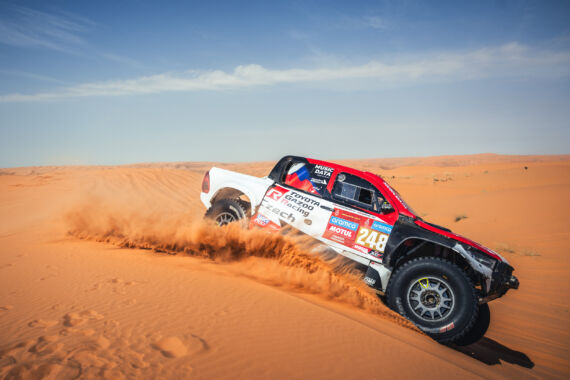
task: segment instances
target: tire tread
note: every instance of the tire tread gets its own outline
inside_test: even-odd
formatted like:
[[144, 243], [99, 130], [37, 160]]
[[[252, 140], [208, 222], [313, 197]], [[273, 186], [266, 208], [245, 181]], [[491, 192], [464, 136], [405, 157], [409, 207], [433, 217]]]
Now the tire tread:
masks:
[[208, 218], [212, 219], [216, 216], [214, 214], [221, 203], [229, 201], [234, 203], [235, 206], [239, 207], [243, 214], [245, 219], [247, 220], [249, 216], [249, 211], [250, 207], [249, 203], [239, 198], [220, 198], [222, 199], [217, 199], [213, 202], [211, 206], [206, 212], [204, 216], [207, 220]]
[[437, 257], [419, 257], [411, 260], [398, 267], [391, 277], [386, 292], [386, 299], [390, 308], [398, 312], [407, 319], [413, 322], [406, 314], [404, 309], [402, 314], [395, 306], [391, 304], [391, 294], [394, 290], [392, 285], [396, 282], [391, 280], [396, 278], [399, 273], [409, 267], [423, 261], [429, 261], [452, 266], [462, 275], [463, 279], [468, 283], [472, 293], [473, 310], [474, 310], [470, 320], [461, 332], [448, 338], [443, 338], [435, 334], [426, 333], [440, 343], [445, 344], [452, 343], [461, 339], [473, 328], [477, 319], [479, 310], [477, 297], [473, 283], [464, 271], [457, 265], [447, 260]]

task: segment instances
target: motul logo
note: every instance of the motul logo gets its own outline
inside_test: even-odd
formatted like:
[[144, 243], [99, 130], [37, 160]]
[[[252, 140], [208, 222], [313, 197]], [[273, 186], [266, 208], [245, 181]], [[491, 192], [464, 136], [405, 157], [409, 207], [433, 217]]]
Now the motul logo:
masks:
[[328, 230], [339, 235], [345, 236], [351, 238], [354, 236], [354, 233], [351, 231], [338, 227], [331, 225]]

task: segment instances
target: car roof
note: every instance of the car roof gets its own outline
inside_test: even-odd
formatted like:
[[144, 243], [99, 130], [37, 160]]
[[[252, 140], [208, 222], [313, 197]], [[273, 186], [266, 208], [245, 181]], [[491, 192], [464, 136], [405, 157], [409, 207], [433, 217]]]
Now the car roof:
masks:
[[387, 199], [396, 209], [399, 212], [412, 217], [415, 216], [414, 212], [409, 208], [405, 202], [400, 196], [395, 189], [392, 188], [380, 175], [365, 171], [363, 171], [335, 163], [311, 158], [305, 158], [309, 163], [326, 166], [333, 168], [335, 173], [342, 172], [355, 175], [368, 181], [379, 188], [382, 193]]
[[377, 181], [386, 182], [379, 175], [369, 172], [356, 169], [342, 165], [327, 161], [320, 160], [311, 158], [306, 158], [309, 162], [314, 164], [326, 166], [333, 168], [336, 171], [340, 171], [355, 175], [361, 177], [368, 179], [372, 179], [375, 183]]

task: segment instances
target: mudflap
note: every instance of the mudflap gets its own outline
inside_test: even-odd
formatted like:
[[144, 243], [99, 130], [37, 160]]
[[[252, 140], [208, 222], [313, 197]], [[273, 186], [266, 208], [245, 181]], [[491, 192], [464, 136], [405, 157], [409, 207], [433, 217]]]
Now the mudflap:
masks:
[[376, 269], [371, 266], [368, 266], [364, 279], [365, 283], [369, 286], [379, 291], [382, 291], [382, 284], [381, 280], [380, 275]]
[[385, 293], [389, 280], [391, 276], [391, 270], [379, 263], [375, 262], [370, 262], [365, 275], [364, 280], [366, 284], [380, 292]]

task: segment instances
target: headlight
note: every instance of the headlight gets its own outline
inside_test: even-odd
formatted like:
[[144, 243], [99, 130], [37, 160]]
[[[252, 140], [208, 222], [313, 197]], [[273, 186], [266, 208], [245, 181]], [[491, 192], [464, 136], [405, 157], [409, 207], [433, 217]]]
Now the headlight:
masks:
[[467, 252], [477, 261], [483, 265], [493, 270], [497, 262], [497, 260], [489, 256], [484, 253], [477, 250], [469, 246], [465, 247]]

